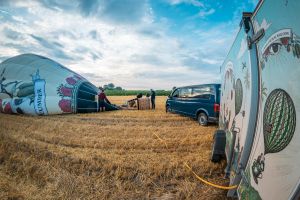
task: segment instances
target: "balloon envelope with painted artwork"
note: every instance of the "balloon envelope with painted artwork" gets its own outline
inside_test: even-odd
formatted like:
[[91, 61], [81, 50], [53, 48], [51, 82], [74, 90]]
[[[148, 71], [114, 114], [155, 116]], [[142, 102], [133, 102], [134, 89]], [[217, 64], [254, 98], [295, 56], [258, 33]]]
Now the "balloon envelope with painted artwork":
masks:
[[48, 58], [32, 54], [23, 54], [3, 61], [0, 65], [0, 112], [5, 113], [13, 113], [37, 115], [62, 114], [65, 113], [81, 113], [96, 112], [98, 108], [97, 98], [98, 88], [81, 76], [58, 63]]

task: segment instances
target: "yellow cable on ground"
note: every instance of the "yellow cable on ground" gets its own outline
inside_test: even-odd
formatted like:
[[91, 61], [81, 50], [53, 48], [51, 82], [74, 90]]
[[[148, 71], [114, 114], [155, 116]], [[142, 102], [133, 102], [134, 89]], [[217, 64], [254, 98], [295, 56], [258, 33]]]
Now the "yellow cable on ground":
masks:
[[167, 144], [165, 141], [166, 140], [161, 139], [156, 133], [153, 133], [160, 141], [164, 143], [166, 148], [168, 149]]
[[197, 175], [187, 163], [184, 163], [184, 164], [196, 177], [196, 178], [206, 184], [216, 188], [227, 190], [235, 189], [239, 186], [238, 185], [228, 186], [223, 186], [215, 184], [205, 180]]
[[[213, 187], [220, 189], [227, 190], [235, 189], [239, 186], [238, 185], [228, 186], [223, 186], [212, 183], [198, 176], [186, 162], [184, 162], [185, 167], [186, 167], [195, 175], [197, 179], [206, 184]], [[153, 133], [161, 142], [165, 144], [165, 145], [168, 150], [167, 143], [155, 133]]]

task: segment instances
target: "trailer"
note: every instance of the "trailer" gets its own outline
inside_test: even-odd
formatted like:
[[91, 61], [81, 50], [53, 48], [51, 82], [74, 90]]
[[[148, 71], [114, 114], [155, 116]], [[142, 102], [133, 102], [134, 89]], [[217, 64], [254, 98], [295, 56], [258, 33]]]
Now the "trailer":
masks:
[[293, 199], [299, 199], [300, 191], [300, 82], [300, 26], [299, 22], [300, 16], [300, 0], [261, 0], [253, 13], [243, 13], [239, 31], [231, 48], [221, 68], [222, 80], [222, 87], [220, 107], [219, 129], [215, 134], [212, 155], [212, 161], [218, 161], [225, 155], [227, 162], [225, 172], [230, 181], [230, 185], [238, 185], [236, 189], [229, 190], [227, 196], [242, 199], [270, 199], [274, 200]]

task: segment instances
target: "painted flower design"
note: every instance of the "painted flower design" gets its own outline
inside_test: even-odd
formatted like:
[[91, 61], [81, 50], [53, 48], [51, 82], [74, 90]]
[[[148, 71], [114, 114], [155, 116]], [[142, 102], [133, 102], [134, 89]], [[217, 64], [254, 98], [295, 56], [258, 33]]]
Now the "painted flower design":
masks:
[[74, 77], [68, 77], [67, 79], [66, 77], [66, 82], [71, 85], [75, 85], [77, 81], [77, 80], [74, 79]]
[[71, 97], [72, 95], [72, 89], [67, 87], [62, 86], [62, 87], [59, 88], [59, 92], [62, 96], [66, 96]]
[[10, 103], [9, 102], [7, 103], [6, 104], [4, 108], [4, 113], [11, 114], [12, 113], [12, 109]]
[[59, 106], [63, 112], [69, 113], [72, 112], [71, 105], [71, 101], [69, 100], [63, 99], [59, 101]]

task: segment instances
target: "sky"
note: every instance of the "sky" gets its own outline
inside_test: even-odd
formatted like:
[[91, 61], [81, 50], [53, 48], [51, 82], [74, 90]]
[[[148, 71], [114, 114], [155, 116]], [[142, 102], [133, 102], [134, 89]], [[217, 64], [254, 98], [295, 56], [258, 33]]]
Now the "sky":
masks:
[[15, 0], [0, 0], [0, 63], [10, 57], [25, 53], [33, 53], [48, 57], [82, 75], [97, 86], [113, 83], [126, 89], [169, 89], [175, 86], [210, 83], [220, 83], [220, 67], [228, 52], [239, 28], [242, 12], [252, 12], [259, 0], [38, 0], [31, 1]]

